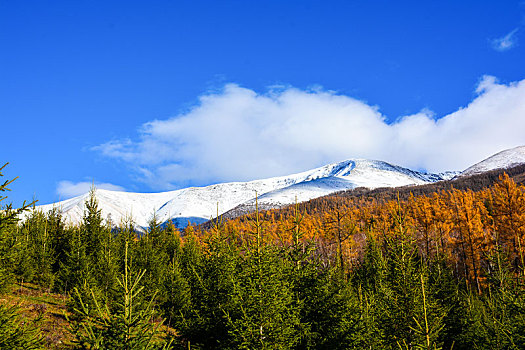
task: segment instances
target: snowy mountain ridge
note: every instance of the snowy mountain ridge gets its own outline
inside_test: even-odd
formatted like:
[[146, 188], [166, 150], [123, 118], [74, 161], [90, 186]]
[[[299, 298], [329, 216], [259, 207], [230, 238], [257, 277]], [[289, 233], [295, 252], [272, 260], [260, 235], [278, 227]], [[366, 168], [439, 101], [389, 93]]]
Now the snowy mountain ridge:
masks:
[[525, 146], [520, 146], [505, 150], [504, 150], [493, 155], [487, 158], [480, 162], [473, 165], [462, 172], [459, 176], [469, 176], [482, 173], [488, 171], [498, 169], [507, 169], [521, 164], [525, 164]]
[[[250, 208], [254, 206], [257, 192], [259, 206], [264, 209], [273, 208], [308, 200], [340, 191], [361, 187], [373, 189], [380, 187], [394, 187], [425, 184], [445, 180], [449, 180], [455, 177], [468, 176], [502, 168], [508, 168], [525, 163], [525, 145], [500, 152], [468, 168], [461, 173], [453, 171], [435, 174], [415, 171], [382, 161], [362, 159], [350, 159], [295, 174], [245, 182], [220, 183], [203, 187], [191, 187], [172, 191], [156, 193], [136, 193], [96, 189], [96, 195], [103, 217], [114, 225], [120, 224], [122, 220], [130, 217], [140, 230], [147, 226], [154, 212], [161, 223], [171, 220], [179, 227], [183, 227], [189, 222], [198, 224], [238, 207]], [[36, 208], [45, 212], [55, 208], [60, 208], [66, 222], [76, 224], [81, 223], [85, 207], [85, 202], [89, 194], [86, 194], [56, 203], [38, 206]]]
[[[130, 217], [138, 227], [146, 227], [154, 212], [160, 222], [172, 220], [182, 227], [188, 222], [201, 223], [242, 204], [255, 202], [256, 192], [262, 207], [276, 207], [300, 201], [304, 201], [339, 191], [360, 187], [376, 188], [381, 187], [394, 187], [430, 183], [450, 178], [450, 174], [429, 174], [415, 171], [381, 161], [361, 159], [351, 159], [295, 174], [245, 182], [221, 183], [203, 187], [191, 187], [173, 191], [157, 193], [136, 193], [96, 189], [96, 197], [104, 219], [110, 220], [113, 225], [117, 225], [126, 218]], [[36, 208], [46, 212], [56, 207], [61, 210], [66, 222], [77, 224], [82, 221], [86, 200], [90, 194], [86, 194], [56, 203], [38, 206]]]

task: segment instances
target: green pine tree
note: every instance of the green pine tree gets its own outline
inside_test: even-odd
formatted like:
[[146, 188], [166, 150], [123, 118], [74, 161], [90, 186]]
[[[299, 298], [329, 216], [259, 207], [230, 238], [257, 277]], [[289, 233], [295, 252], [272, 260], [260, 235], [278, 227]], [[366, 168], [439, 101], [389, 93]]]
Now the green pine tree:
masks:
[[92, 304], [85, 303], [81, 294], [76, 291], [79, 300], [80, 308], [74, 310], [79, 317], [72, 319], [72, 330], [75, 335], [75, 343], [79, 349], [124, 349], [128, 350], [165, 349], [169, 348], [171, 341], [165, 340], [158, 328], [162, 323], [153, 324], [152, 320], [154, 315], [153, 304], [153, 299], [145, 303], [140, 296], [144, 288], [141, 284], [145, 271], [134, 274], [128, 258], [128, 244], [126, 244], [124, 255], [124, 272], [118, 280], [118, 291], [120, 296], [113, 307], [100, 301], [92, 291]]
[[34, 323], [25, 321], [22, 320], [19, 309], [15, 307], [10, 307], [0, 304], [0, 349], [25, 350], [44, 349], [43, 342], [43, 337], [39, 330]]
[[[18, 254], [23, 253], [17, 240], [18, 226], [17, 228], [18, 215], [29, 208], [33, 203], [28, 204], [24, 203], [19, 209], [15, 209], [9, 204], [1, 208], [0, 213], [0, 293], [5, 292], [10, 286], [14, 278], [16, 263], [20, 258]], [[22, 320], [19, 309], [0, 304], [0, 349], [30, 350], [35, 349], [43, 349], [43, 338], [40, 332], [34, 323]], [[10, 190], [7, 186], [14, 181], [14, 179], [0, 183], [0, 202], [8, 198], [2, 193]], [[3, 177], [2, 171], [6, 165], [0, 167], [0, 177]]]

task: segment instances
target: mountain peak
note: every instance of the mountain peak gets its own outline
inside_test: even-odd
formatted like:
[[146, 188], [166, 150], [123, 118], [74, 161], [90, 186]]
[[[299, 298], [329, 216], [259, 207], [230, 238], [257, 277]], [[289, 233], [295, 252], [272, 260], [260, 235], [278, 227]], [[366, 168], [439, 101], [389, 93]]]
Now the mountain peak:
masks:
[[[440, 175], [422, 173], [387, 163], [382, 161], [354, 158], [295, 174], [246, 182], [221, 183], [203, 187], [193, 187], [168, 192], [154, 193], [136, 193], [102, 190], [96, 190], [95, 194], [104, 218], [110, 218], [113, 224], [119, 224], [123, 218], [131, 217], [139, 229], [146, 227], [154, 212], [160, 222], [171, 220], [180, 224], [199, 223], [208, 220], [217, 214], [217, 203], [219, 207], [219, 215], [243, 204], [253, 202], [257, 191], [262, 206], [275, 207], [294, 203], [296, 198], [300, 201], [304, 201], [339, 191], [360, 187], [376, 188], [381, 187], [394, 187], [435, 182], [443, 179]], [[86, 194], [51, 205], [45, 205], [36, 207], [45, 212], [57, 206], [62, 212], [66, 222], [79, 223], [82, 219], [87, 196]]]
[[499, 169], [505, 169], [513, 167], [525, 163], [525, 146], [519, 146], [513, 148], [501, 151], [468, 168], [461, 173], [460, 176], [468, 176], [477, 174], [492, 170]]

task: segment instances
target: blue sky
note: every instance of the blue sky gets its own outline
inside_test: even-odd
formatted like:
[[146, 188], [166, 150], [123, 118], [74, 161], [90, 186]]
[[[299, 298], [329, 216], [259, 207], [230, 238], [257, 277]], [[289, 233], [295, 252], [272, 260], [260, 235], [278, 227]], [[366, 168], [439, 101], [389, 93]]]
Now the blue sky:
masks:
[[16, 205], [34, 196], [45, 204], [77, 194], [93, 181], [101, 187], [149, 192], [223, 181], [245, 180], [294, 172], [352, 157], [378, 158], [414, 168], [434, 171], [461, 168], [503, 148], [525, 144], [525, 82], [525, 5], [524, 1], [118, 1], [26, 1], [0, 0], [0, 117], [3, 123], [1, 162], [11, 162], [4, 174], [9, 178], [21, 176], [12, 186], [10, 198]]

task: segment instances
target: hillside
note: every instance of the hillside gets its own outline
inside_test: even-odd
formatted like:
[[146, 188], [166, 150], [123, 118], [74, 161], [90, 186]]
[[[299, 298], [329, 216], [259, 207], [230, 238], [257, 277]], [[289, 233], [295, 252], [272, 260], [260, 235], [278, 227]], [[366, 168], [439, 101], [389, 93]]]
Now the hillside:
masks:
[[497, 169], [508, 169], [524, 163], [525, 163], [525, 146], [519, 146], [514, 148], [508, 149], [497, 153], [485, 159], [480, 162], [473, 165], [462, 172], [459, 176], [470, 176]]
[[[511, 177], [517, 184], [525, 184], [525, 164], [521, 164], [507, 169], [496, 169], [473, 175], [467, 176], [457, 176], [451, 179], [428, 184], [396, 187], [380, 187], [372, 189], [364, 187], [357, 187], [353, 189], [340, 191], [306, 201], [300, 203], [300, 207], [308, 211], [315, 211], [322, 207], [331, 206], [335, 205], [337, 198], [362, 198], [373, 199], [383, 201], [394, 200], [399, 196], [400, 199], [406, 199], [412, 194], [416, 196], [428, 195], [453, 188], [460, 190], [466, 190], [479, 191], [490, 187], [499, 181], [499, 177], [505, 173]], [[222, 219], [227, 220], [249, 214], [255, 211], [255, 202], [241, 205], [223, 214]], [[285, 205], [278, 207], [269, 207], [264, 205], [259, 205], [260, 210], [280, 209], [281, 208], [285, 209], [290, 205]], [[206, 222], [201, 226], [208, 229], [211, 225], [211, 222]]]
[[[451, 187], [478, 189], [491, 185], [503, 169], [509, 170], [525, 163], [525, 145], [500, 152], [468, 168], [461, 173], [452, 171], [436, 174], [419, 172], [377, 160], [351, 159], [295, 174], [252, 181], [223, 183], [202, 187], [191, 187], [162, 193], [138, 193], [102, 190], [97, 190], [96, 195], [103, 217], [113, 226], [117, 226], [126, 219], [131, 219], [139, 231], [147, 227], [154, 213], [158, 221], [164, 223], [171, 221], [179, 228], [183, 228], [189, 224], [201, 224], [218, 215], [231, 218], [251, 212], [255, 209], [256, 199], [259, 209], [281, 208], [296, 202], [303, 202], [340, 192], [342, 196], [391, 196], [398, 191], [402, 197], [407, 193], [428, 193]], [[66, 222], [77, 224], [81, 222], [88, 193], [58, 203], [38, 206], [37, 209], [47, 212], [54, 208], [60, 208]]]
[[[241, 205], [253, 205], [257, 194], [261, 206], [268, 208], [278, 207], [300, 201], [305, 201], [321, 196], [340, 191], [364, 186], [368, 188], [405, 186], [406, 185], [431, 183], [442, 180], [454, 175], [454, 173], [430, 174], [415, 171], [380, 161], [357, 159], [351, 159], [295, 174], [247, 182], [222, 183], [203, 187], [192, 187], [173, 191], [157, 193], [137, 193], [101, 190], [96, 190], [96, 196], [104, 218], [115, 225], [130, 217], [139, 229], [146, 227], [154, 212], [160, 222], [172, 221], [179, 227], [185, 227], [188, 222], [199, 224]], [[88, 193], [58, 203], [39, 206], [35, 208], [46, 212], [56, 207], [60, 209], [66, 221], [73, 224], [81, 222]]]
[[[313, 207], [333, 196], [352, 197], [367, 197], [381, 199], [394, 199], [398, 195], [406, 199], [411, 193], [415, 195], [425, 195], [453, 187], [457, 189], [464, 190], [470, 189], [476, 191], [492, 186], [502, 174], [506, 173], [518, 183], [523, 183], [525, 179], [525, 145], [500, 152], [472, 166], [461, 172], [449, 172], [438, 174], [441, 180], [418, 184], [402, 184], [398, 186], [378, 186], [372, 187], [365, 184], [348, 189], [341, 186], [341, 191], [335, 191], [314, 197], [307, 201], [298, 196], [297, 201], [302, 202], [304, 207]], [[302, 186], [299, 184], [277, 192], [288, 194], [289, 204], [272, 205], [272, 201], [268, 201], [267, 196], [271, 199], [272, 193], [266, 194], [260, 197], [258, 203], [259, 209], [264, 210], [284, 207], [295, 202], [292, 197], [293, 193], [291, 189]], [[223, 213], [223, 219], [230, 219], [253, 212], [255, 208], [255, 201], [251, 200]], [[322, 188], [331, 180], [322, 180], [316, 183], [319, 189], [319, 193], [323, 192]], [[336, 188], [339, 183], [336, 179], [330, 187]], [[378, 185], [382, 179], [375, 179]], [[363, 174], [364, 178], [370, 174]]]

